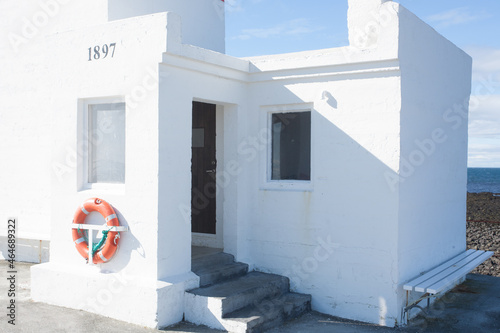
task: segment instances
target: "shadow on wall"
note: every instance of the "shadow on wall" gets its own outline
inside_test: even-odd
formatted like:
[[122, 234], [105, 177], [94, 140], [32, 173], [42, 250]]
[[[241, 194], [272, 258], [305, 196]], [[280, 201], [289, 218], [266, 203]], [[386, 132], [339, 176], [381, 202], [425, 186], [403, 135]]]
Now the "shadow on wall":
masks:
[[[127, 220], [116, 207], [112, 206], [119, 219], [120, 226], [128, 226], [130, 231], [123, 232], [119, 232], [119, 236], [118, 247], [114, 255], [110, 261], [103, 265], [100, 265], [100, 269], [101, 273], [112, 273], [119, 272], [127, 266], [131, 259], [132, 253], [135, 252], [144, 259], [146, 256], [145, 251], [142, 245], [134, 235], [134, 230], [131, 229]], [[97, 212], [92, 212], [86, 217], [85, 224], [103, 225], [106, 223], [103, 217]], [[94, 243], [98, 243], [101, 238], [94, 237]]]
[[[129, 231], [120, 233], [120, 239], [119, 243], [118, 248], [115, 255], [110, 262], [101, 268], [101, 273], [112, 272], [119, 272], [125, 268], [130, 261], [133, 252], [137, 252], [137, 254], [143, 258], [147, 257], [146, 256], [145, 251], [142, 245], [139, 241], [134, 235], [134, 231], [129, 228]], [[121, 226], [130, 226], [126, 219], [116, 207], [113, 207], [118, 217]], [[126, 244], [126, 246], [121, 246], [121, 244]]]
[[[311, 159], [313, 191], [307, 192], [277, 191], [257, 189], [256, 200], [248, 210], [252, 226], [248, 233], [252, 261], [259, 270], [289, 276], [292, 290], [303, 293], [312, 294], [312, 307], [316, 311], [353, 319], [353, 313], [360, 314], [356, 319], [391, 326], [397, 314], [395, 293], [397, 276], [393, 274], [396, 263], [398, 196], [386, 179], [398, 179], [397, 174], [388, 164], [387, 160], [399, 165], [390, 152], [399, 147], [398, 133], [390, 132], [399, 124], [397, 112], [386, 96], [381, 91], [381, 81], [388, 80], [390, 85], [397, 73], [371, 74], [350, 75], [338, 80], [325, 79], [318, 81], [299, 80], [293, 84], [311, 84], [317, 91], [312, 117]], [[283, 96], [287, 103], [309, 103], [285, 86], [260, 91], [257, 100], [273, 99], [268, 94]], [[357, 99], [347, 98], [349, 89], [360, 92], [361, 96]], [[258, 169], [257, 160], [245, 166], [245, 172]], [[386, 134], [384, 128], [384, 122], [389, 124]]]

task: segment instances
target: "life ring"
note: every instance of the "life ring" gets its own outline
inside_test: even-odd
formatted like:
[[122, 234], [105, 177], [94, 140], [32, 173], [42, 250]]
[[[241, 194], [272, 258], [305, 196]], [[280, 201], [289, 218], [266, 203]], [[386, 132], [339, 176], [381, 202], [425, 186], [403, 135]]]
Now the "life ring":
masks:
[[[104, 200], [97, 198], [92, 198], [83, 202], [83, 204], [79, 207], [75, 213], [73, 221], [74, 224], [84, 224], [86, 218], [91, 212], [96, 211], [102, 215], [110, 229], [114, 226], [119, 226], [119, 220], [112, 206]], [[107, 236], [104, 246], [93, 255], [93, 263], [98, 264], [108, 262], [114, 255], [117, 249], [119, 237], [119, 232], [110, 230]], [[73, 240], [79, 253], [87, 260], [89, 257], [89, 247], [83, 230], [76, 228], [72, 228], [72, 234]]]

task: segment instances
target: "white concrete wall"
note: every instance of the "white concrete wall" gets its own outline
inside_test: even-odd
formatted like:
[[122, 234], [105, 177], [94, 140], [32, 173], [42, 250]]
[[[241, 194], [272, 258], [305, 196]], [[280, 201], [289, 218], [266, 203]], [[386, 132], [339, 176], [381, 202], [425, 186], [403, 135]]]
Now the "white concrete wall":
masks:
[[422, 272], [429, 270], [466, 249], [466, 222], [467, 144], [468, 107], [471, 88], [471, 72], [472, 60], [469, 56], [407, 10], [401, 6], [399, 11], [401, 23], [400, 34], [400, 59], [402, 78], [401, 141], [401, 157], [399, 177], [390, 181], [390, 187], [399, 188], [400, 195], [398, 251], [399, 255], [399, 278], [402, 284]]
[[[57, 32], [104, 22], [107, 17], [106, 8], [101, 0], [93, 0], [89, 2], [55, 0], [42, 2], [31, 0], [25, 1], [0, 1], [0, 62], [2, 66], [0, 78], [0, 131], [1, 135], [0, 150], [4, 152], [5, 162], [0, 164], [1, 201], [0, 218], [1, 222], [0, 235], [5, 234], [6, 222], [9, 217], [18, 217], [17, 233], [29, 240], [19, 239], [20, 251], [19, 260], [38, 262], [39, 258], [38, 251], [22, 251], [21, 248], [36, 244], [39, 239], [46, 239], [50, 233], [51, 189], [50, 174], [52, 169], [51, 162], [51, 144], [52, 122], [49, 115], [51, 111], [48, 96], [51, 91], [46, 81], [51, 77], [45, 62], [45, 55], [52, 57], [62, 50], [46, 50], [45, 36]], [[3, 249], [4, 241], [0, 239], [2, 246], [0, 258], [4, 257]], [[46, 261], [49, 256], [45, 252], [41, 258]]]
[[191, 0], [187, 1], [183, 0], [108, 0], [109, 4], [108, 12], [110, 20], [114, 20], [155, 13], [170, 11], [174, 12], [182, 17], [182, 39], [183, 43], [197, 46], [223, 53], [225, 52], [225, 13], [224, 2], [221, 0]]
[[4, 32], [0, 38], [0, 45], [8, 45], [10, 49], [17, 53], [26, 54], [24, 47], [28, 49], [43, 37], [54, 33], [59, 32], [82, 28], [106, 22], [107, 20], [107, 2], [102, 0], [91, 0], [83, 2], [74, 0], [46, 0], [42, 1], [32, 0], [26, 0], [22, 1], [2, 1], [0, 4], [1, 21], [0, 25]]
[[[166, 50], [167, 34], [165, 27], [167, 23], [166, 14], [158, 14], [151, 17], [140, 17], [101, 25], [86, 29], [55, 35], [48, 40], [48, 46], [56, 51], [54, 57], [48, 57], [47, 62], [52, 74], [47, 82], [53, 92], [48, 100], [52, 125], [52, 164], [54, 169], [51, 175], [52, 201], [52, 235], [51, 262], [81, 262], [79, 254], [73, 250], [72, 240], [64, 229], [72, 219], [74, 213], [80, 203], [88, 197], [101, 197], [109, 202], [119, 211], [121, 224], [130, 226], [132, 232], [123, 235], [122, 246], [113, 261], [106, 265], [107, 270], [132, 269], [126, 264], [134, 262], [132, 275], [155, 275], [156, 263], [157, 193], [158, 129], [156, 125], [158, 116], [158, 65], [162, 52]], [[111, 101], [124, 101], [126, 105], [126, 150], [125, 185], [102, 185], [89, 189], [84, 187], [84, 162], [86, 137], [83, 127], [86, 121], [84, 115], [84, 100], [107, 99]], [[88, 47], [116, 43], [114, 56], [103, 59], [88, 61]]]
[[[53, 128], [48, 97], [53, 90], [47, 83], [53, 75], [46, 65], [45, 60], [61, 59], [61, 64], [70, 64], [66, 57], [76, 50], [68, 50], [60, 47], [50, 48], [45, 44], [45, 37], [55, 33], [88, 27], [108, 22], [108, 2], [101, 0], [91, 0], [83, 2], [74, 0], [48, 0], [44, 1], [27, 0], [23, 1], [0, 1], [0, 30], [4, 32], [0, 37], [0, 61], [2, 65], [0, 80], [0, 100], [2, 111], [0, 115], [0, 128], [2, 135], [0, 149], [8, 153], [6, 160], [0, 167], [2, 189], [0, 197], [3, 203], [0, 213], [0, 219], [5, 222], [8, 217], [18, 217], [18, 232], [28, 234], [32, 237], [45, 239], [50, 232], [51, 200], [51, 175], [54, 171], [54, 162], [51, 157], [51, 135]], [[168, 6], [164, 8], [165, 3], [150, 3], [154, 9], [129, 7], [124, 6], [121, 0], [119, 11], [115, 2], [111, 1], [109, 12], [115, 20], [120, 14], [124, 17], [135, 16], [169, 10], [179, 11], [186, 19], [184, 30], [184, 40], [224, 52], [224, 11], [222, 2], [202, 1], [192, 10], [183, 1], [168, 1]], [[86, 48], [91, 45], [70, 45], [79, 48], [76, 56], [84, 60]], [[207, 35], [199, 38], [199, 30], [192, 26], [204, 21], [205, 26], [203, 30]], [[19, 257], [25, 260], [38, 262], [38, 256], [31, 258], [29, 251]], [[0, 236], [6, 233], [4, 223], [0, 229]], [[31, 241], [19, 240], [20, 244], [29, 245]], [[123, 15], [123, 8], [133, 11]], [[151, 54], [142, 50], [135, 51]], [[144, 71], [143, 76], [150, 75]], [[1, 238], [0, 244], [5, 245]], [[49, 257], [44, 253], [45, 260]], [[0, 258], [3, 258], [3, 249]]]
[[[158, 184], [159, 162], [158, 89], [161, 79], [158, 67], [162, 54], [167, 48], [167, 26], [171, 23], [167, 16], [178, 23], [180, 19], [171, 12], [113, 22], [81, 30], [58, 34], [47, 39], [47, 47], [54, 51], [54, 56], [45, 58], [47, 67], [51, 69], [46, 84], [52, 92], [46, 99], [46, 111], [51, 122], [52, 171], [51, 176], [51, 217], [52, 223], [50, 263], [33, 267], [32, 296], [35, 300], [93, 312], [151, 327], [168, 325], [182, 320], [182, 307], [172, 309], [172, 303], [181, 302], [186, 285], [197, 286], [197, 278], [189, 274], [189, 267], [179, 274], [180, 268], [170, 264], [158, 282], [158, 255], [159, 229], [158, 225], [159, 209]], [[125, 184], [99, 184], [91, 188], [85, 186], [85, 149], [81, 149], [86, 139], [83, 127], [85, 122], [84, 101], [106, 99], [110, 102], [123, 100], [126, 104], [126, 139]], [[111, 262], [90, 268], [76, 250], [69, 231], [73, 215], [81, 202], [90, 197], [101, 197], [113, 205], [122, 225], [128, 226], [131, 231], [122, 233], [118, 250]], [[88, 61], [88, 47], [116, 43], [114, 57]], [[77, 297], [69, 299], [62, 296], [73, 289], [77, 280], [82, 282]], [[105, 222], [99, 214], [87, 218], [86, 223]], [[117, 288], [115, 281], [126, 281], [118, 283], [123, 288]], [[139, 298], [144, 306], [136, 306]], [[123, 305], [130, 304], [130, 309]]]
[[251, 194], [246, 198], [248, 207], [243, 238], [248, 258], [240, 258], [252, 264], [255, 269], [289, 276], [294, 291], [313, 294], [313, 309], [328, 314], [390, 326], [397, 324], [400, 311], [397, 294], [398, 260], [397, 242], [399, 193], [388, 188], [385, 179], [386, 174], [396, 175], [399, 169], [400, 139], [401, 83], [398, 56], [399, 19], [396, 5], [391, 2], [380, 6], [380, 1], [376, 9], [384, 14], [384, 22], [378, 21], [377, 44], [368, 50], [356, 44], [345, 48], [276, 56], [251, 58], [253, 69], [250, 80], [249, 113], [245, 115], [248, 126], [248, 137], [259, 137], [259, 133], [268, 129], [267, 112], [310, 109], [312, 113], [312, 179], [309, 185], [277, 185], [266, 182], [266, 171], [268, 167], [268, 143], [264, 138], [254, 150], [249, 139], [241, 151], [247, 163], [244, 168], [245, 184]]
[[[399, 129], [407, 120], [401, 98], [407, 98], [407, 106], [425, 99], [422, 95], [411, 94], [412, 88], [402, 93], [399, 55], [407, 57], [405, 64], [412, 64], [412, 58], [399, 49], [398, 40], [404, 29], [399, 27], [400, 7], [392, 2], [379, 7], [385, 18], [381, 23], [376, 47], [366, 51], [354, 46], [338, 49], [252, 58], [249, 76], [244, 68], [214, 54], [193, 48], [180, 47], [181, 55], [208, 62], [203, 64], [170, 54], [164, 57], [163, 72], [176, 82], [182, 78], [182, 93], [169, 84], [162, 88], [166, 110], [184, 110], [186, 117], [181, 119], [188, 134], [177, 136], [177, 143], [185, 148], [190, 144], [191, 100], [202, 100], [238, 110], [236, 123], [234, 117], [224, 121], [226, 142], [224, 150], [236, 149], [236, 154], [230, 153], [240, 168], [234, 184], [224, 188], [224, 198], [234, 201], [229, 205], [225, 202], [225, 215], [233, 217], [224, 219], [224, 249], [255, 269], [286, 275], [291, 278], [293, 290], [313, 294], [313, 308], [325, 313], [392, 326], [399, 321], [401, 306], [400, 284], [422, 266], [406, 264], [407, 257], [398, 248], [407, 238], [406, 222], [401, 217], [414, 194], [399, 190], [399, 185], [391, 186], [390, 179], [397, 179], [402, 171], [400, 149], [405, 145], [399, 138], [410, 138]], [[312, 110], [312, 182], [304, 186], [290, 185], [277, 186], [266, 182], [268, 140], [266, 136], [268, 112], [301, 110]], [[161, 235], [183, 235], [183, 241], [170, 240], [185, 250], [189, 234], [189, 223], [181, 227], [182, 214], [173, 213], [176, 207], [189, 207], [189, 187], [180, 184], [189, 184], [189, 150], [185, 149], [174, 166], [168, 159], [173, 154], [167, 150], [164, 164], [179, 177], [174, 183], [166, 177], [162, 187], [167, 198], [168, 188], [178, 188], [177, 199], [165, 207], [166, 220], [179, 222], [167, 224]], [[173, 129], [165, 131], [165, 148], [172, 138]], [[235, 89], [236, 81], [245, 82], [239, 89], [247, 89], [247, 94]], [[425, 133], [426, 128], [417, 127], [411, 135]], [[427, 178], [420, 178], [420, 184], [434, 184]], [[181, 266], [189, 261], [180, 258]], [[411, 24], [415, 19], [404, 16]]]
[[[396, 62], [385, 62], [386, 69], [395, 65], [396, 69], [382, 74], [369, 67], [383, 65], [368, 63], [322, 68], [323, 73], [329, 73], [320, 78], [314, 77], [315, 69], [300, 72], [305, 77], [298, 79], [287, 78], [297, 73], [293, 70], [273, 72], [274, 79], [251, 84], [249, 110], [246, 116], [250, 134], [256, 137], [268, 128], [268, 112], [311, 109], [312, 115], [312, 152], [311, 167], [312, 179], [310, 184], [278, 187], [265, 181], [269, 163], [267, 142], [261, 142], [255, 159], [249, 143], [241, 152], [248, 163], [244, 167], [245, 179], [250, 195], [247, 199], [248, 213], [245, 220], [246, 230], [242, 240], [248, 248], [248, 261], [258, 270], [281, 274], [290, 277], [293, 291], [311, 294], [313, 310], [343, 317], [389, 325], [394, 325], [397, 313], [394, 281], [397, 277], [397, 254], [398, 194], [390, 191], [385, 185], [384, 173], [396, 173], [399, 162], [399, 138], [400, 80]], [[348, 69], [361, 71], [352, 74]], [[312, 63], [305, 56], [304, 62]]]
[[[294, 289], [313, 294], [313, 308], [325, 313], [392, 326], [398, 322], [403, 299], [400, 284], [422, 271], [429, 269], [463, 250], [465, 245], [465, 226], [463, 222], [465, 207], [467, 116], [458, 114], [454, 104], [467, 107], [470, 90], [470, 58], [396, 3], [378, 4], [379, 18], [375, 44], [366, 52], [366, 46], [354, 45], [341, 49], [346, 65], [332, 69], [322, 68], [323, 77], [313, 79], [305, 75], [316, 73], [313, 69], [289, 70], [313, 65], [325, 65], [318, 54], [303, 54], [309, 60], [301, 63], [299, 54], [249, 59], [257, 69], [251, 79], [250, 112], [246, 118], [255, 137], [266, 125], [266, 112], [311, 108], [313, 112], [313, 130], [312, 185], [290, 191], [285, 184], [280, 192], [266, 183], [267, 149], [263, 143], [258, 162], [253, 161], [250, 151], [247, 179], [251, 193], [249, 215], [246, 221], [247, 260], [257, 269], [290, 276]], [[423, 146], [414, 140], [441, 140], [440, 129], [451, 131], [443, 134], [448, 138], [436, 144], [436, 150], [425, 157], [425, 163], [407, 178], [404, 159], [413, 161], [415, 150]], [[387, 73], [390, 59], [397, 59], [393, 64], [397, 69], [401, 61], [401, 77]], [[349, 61], [358, 70], [367, 70], [360, 78], [349, 72]], [[335, 65], [338, 58], [330, 55], [328, 61]], [[257, 179], [261, 187], [253, 193]], [[379, 63], [361, 63], [374, 59]], [[260, 113], [258, 120], [253, 116], [254, 112]], [[266, 70], [274, 70], [270, 76]]]

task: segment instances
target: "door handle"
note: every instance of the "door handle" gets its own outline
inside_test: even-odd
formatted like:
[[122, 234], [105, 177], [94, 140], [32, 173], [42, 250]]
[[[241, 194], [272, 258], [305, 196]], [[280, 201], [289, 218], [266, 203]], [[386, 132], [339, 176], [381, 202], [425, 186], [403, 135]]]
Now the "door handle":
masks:
[[206, 170], [206, 173], [215, 173], [216, 171], [216, 169], [209, 169], [211, 170]]

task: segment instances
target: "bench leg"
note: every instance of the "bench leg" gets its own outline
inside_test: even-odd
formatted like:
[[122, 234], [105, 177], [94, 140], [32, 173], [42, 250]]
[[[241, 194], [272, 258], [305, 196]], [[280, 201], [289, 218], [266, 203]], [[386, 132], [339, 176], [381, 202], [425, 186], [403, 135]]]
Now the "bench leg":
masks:
[[[406, 290], [406, 308], [408, 307], [409, 303], [409, 292], [410, 291]], [[406, 324], [408, 324], [410, 319], [409, 316], [409, 311], [404, 310], [406, 311]]]

